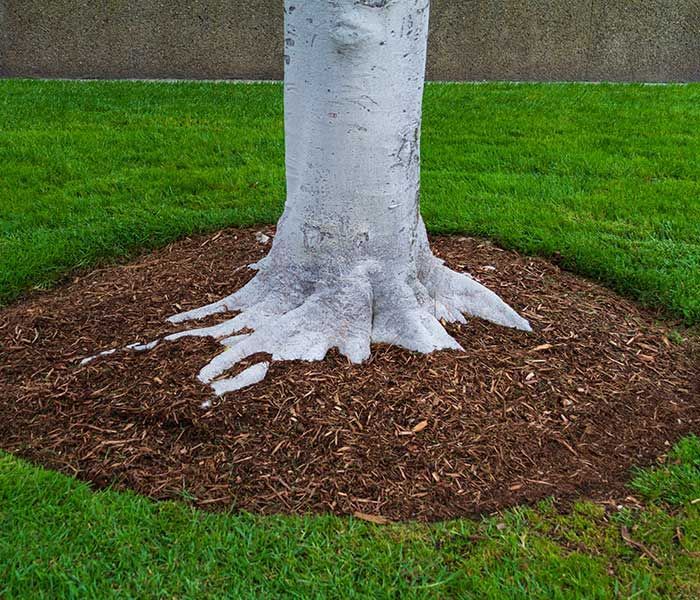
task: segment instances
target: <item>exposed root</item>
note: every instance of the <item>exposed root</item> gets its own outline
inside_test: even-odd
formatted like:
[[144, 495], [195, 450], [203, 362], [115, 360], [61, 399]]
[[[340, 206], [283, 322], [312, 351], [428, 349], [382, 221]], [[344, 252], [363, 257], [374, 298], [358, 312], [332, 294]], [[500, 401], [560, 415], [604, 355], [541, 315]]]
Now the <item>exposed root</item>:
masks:
[[236, 376], [232, 378], [222, 379], [212, 383], [212, 387], [216, 395], [218, 396], [241, 389], [262, 381], [265, 377], [269, 368], [269, 362], [262, 362], [254, 365], [246, 369]]
[[112, 355], [112, 354], [116, 353], [117, 349], [110, 349], [91, 356], [85, 358], [80, 361], [80, 366], [85, 365], [95, 360], [100, 357]]
[[[240, 311], [237, 316], [214, 326], [187, 330], [167, 336], [166, 341], [192, 336], [218, 339], [227, 348], [200, 371], [199, 380], [212, 386], [218, 396], [248, 384], [248, 370], [231, 379], [220, 379], [239, 362], [256, 353], [270, 354], [273, 361], [294, 360], [318, 361], [323, 359], [331, 348], [336, 348], [353, 363], [359, 363], [370, 357], [370, 343], [387, 343], [424, 353], [445, 349], [462, 349], [447, 332], [440, 322], [466, 322], [463, 313], [502, 325], [530, 331], [529, 324], [495, 294], [468, 276], [449, 270], [439, 259], [433, 257], [414, 282], [401, 282], [392, 277], [383, 277], [375, 264], [367, 263], [356, 268], [346, 277], [317, 285], [304, 297], [303, 285], [284, 291], [285, 284], [262, 273], [238, 292], [218, 302], [170, 317], [169, 322], [180, 323], [230, 311]], [[262, 363], [266, 367], [256, 369], [250, 383], [255, 383], [264, 377], [268, 364]], [[248, 334], [232, 335], [245, 329], [254, 331]]]
[[[461, 346], [444, 329], [442, 322], [466, 322], [464, 314], [485, 319], [498, 324], [527, 331], [531, 330], [529, 324], [495, 294], [467, 275], [452, 271], [431, 254], [419, 269], [418, 276], [408, 281], [400, 280], [372, 261], [364, 262], [342, 277], [332, 277], [312, 285], [301, 283], [304, 279], [297, 276], [272, 277], [269, 271], [260, 273], [239, 291], [217, 302], [169, 317], [170, 323], [180, 323], [229, 312], [238, 312], [236, 316], [216, 325], [183, 330], [145, 344], [129, 344], [126, 349], [134, 351], [150, 350], [162, 341], [172, 341], [187, 337], [208, 337], [218, 340], [225, 349], [200, 370], [198, 380], [211, 386], [217, 396], [252, 385], [264, 379], [269, 367], [267, 362], [259, 363], [232, 377], [225, 377], [238, 363], [255, 354], [269, 354], [272, 361], [296, 360], [321, 361], [331, 348], [336, 348], [354, 364], [369, 359], [371, 343], [385, 343], [424, 353], [447, 349], [461, 350]], [[100, 356], [115, 353], [114, 348], [83, 360], [83, 365]]]
[[496, 294], [476, 281], [469, 275], [456, 272], [445, 266], [442, 260], [432, 257], [427, 271], [421, 278], [431, 300], [435, 302], [436, 316], [449, 322], [464, 322], [463, 313], [489, 321], [493, 323], [530, 332], [531, 328], [528, 321], [523, 318]]

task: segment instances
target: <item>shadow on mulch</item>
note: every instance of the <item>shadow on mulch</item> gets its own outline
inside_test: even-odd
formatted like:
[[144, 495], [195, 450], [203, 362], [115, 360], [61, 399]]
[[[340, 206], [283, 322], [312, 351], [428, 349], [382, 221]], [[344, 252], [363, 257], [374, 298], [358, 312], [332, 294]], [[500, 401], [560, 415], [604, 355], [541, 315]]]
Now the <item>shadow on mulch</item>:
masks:
[[102, 486], [129, 488], [156, 499], [187, 498], [200, 507], [243, 509], [261, 513], [296, 512], [368, 513], [395, 519], [437, 520], [485, 512], [554, 495], [562, 503], [580, 496], [601, 500], [620, 498], [632, 466], [649, 464], [681, 436], [700, 429], [700, 354], [697, 345], [670, 343], [666, 326], [656, 324], [654, 316], [603, 288], [564, 272], [543, 260], [522, 257], [479, 240], [452, 237], [433, 239], [434, 250], [454, 269], [466, 269], [530, 319], [535, 333], [527, 334], [475, 320], [448, 328], [466, 350], [422, 356], [397, 348], [378, 346], [368, 364], [354, 367], [334, 351], [323, 363], [274, 363], [265, 382], [217, 400], [209, 410], [200, 407], [211, 391], [196, 381], [197, 371], [221, 349], [215, 341], [186, 339], [143, 353], [121, 352], [78, 368], [79, 360], [98, 351], [152, 339], [169, 330], [166, 316], [215, 300], [241, 286], [253, 274], [244, 267], [268, 251], [251, 230], [227, 230], [212, 236], [184, 240], [127, 265], [96, 270], [52, 291], [35, 296], [0, 312], [0, 447], [32, 461]]

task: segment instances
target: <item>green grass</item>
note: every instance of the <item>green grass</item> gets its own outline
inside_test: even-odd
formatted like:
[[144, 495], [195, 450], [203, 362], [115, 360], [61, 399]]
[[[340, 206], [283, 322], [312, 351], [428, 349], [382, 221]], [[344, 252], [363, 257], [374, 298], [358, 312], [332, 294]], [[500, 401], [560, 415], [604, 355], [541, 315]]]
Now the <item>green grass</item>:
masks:
[[[696, 598], [700, 596], [700, 505], [690, 493], [700, 490], [700, 438], [687, 438], [662, 469], [640, 472], [633, 485], [649, 501], [644, 509], [608, 512], [591, 502], [578, 503], [570, 513], [561, 516], [546, 502], [533, 509], [518, 509], [478, 521], [467, 519], [435, 525], [407, 524], [380, 527], [356, 520], [326, 516], [282, 517], [200, 513], [178, 502], [155, 503], [130, 493], [92, 492], [86, 485], [59, 474], [39, 469], [8, 455], [0, 453], [0, 598], [102, 598], [107, 597], [172, 598], [428, 598], [521, 599]], [[620, 533], [623, 524], [648, 553], [625, 543]], [[676, 486], [678, 473], [686, 484]]]
[[679, 442], [669, 456], [669, 463], [662, 468], [638, 470], [631, 487], [647, 498], [656, 501], [661, 500], [678, 505], [685, 502], [700, 501], [700, 440], [696, 437], [690, 437]]
[[[0, 598], [205, 598], [648, 598], [700, 598], [700, 439], [692, 436], [680, 442], [659, 468], [636, 471], [631, 490], [644, 507], [608, 512], [592, 502], [581, 502], [567, 514], [558, 514], [548, 502], [480, 520], [465, 519], [436, 525], [405, 524], [380, 527], [352, 519], [326, 516], [284, 517], [200, 513], [181, 503], [155, 503], [130, 493], [94, 492], [87, 485], [0, 453]], [[526, 253], [558, 254], [565, 265], [695, 325], [700, 319], [700, 86], [429, 85], [426, 96], [423, 160], [423, 211], [431, 231], [482, 234]], [[12, 301], [27, 289], [49, 285], [74, 269], [129, 256], [187, 234], [226, 226], [275, 222], [283, 206], [284, 190], [281, 86], [273, 84], [247, 86], [198, 83], [169, 84], [0, 81], [0, 303]], [[641, 546], [630, 545], [621, 535], [623, 525]]]
[[[423, 156], [423, 211], [430, 231], [478, 234], [530, 254], [557, 255], [565, 266], [600, 281], [648, 305], [664, 309], [691, 325], [700, 320], [700, 85], [672, 86], [608, 85], [451, 85], [431, 84], [426, 91]], [[0, 302], [9, 302], [28, 288], [50, 284], [73, 269], [133, 254], [193, 232], [276, 221], [284, 201], [282, 90], [279, 84], [237, 85], [203, 83], [49, 82], [0, 80]]]

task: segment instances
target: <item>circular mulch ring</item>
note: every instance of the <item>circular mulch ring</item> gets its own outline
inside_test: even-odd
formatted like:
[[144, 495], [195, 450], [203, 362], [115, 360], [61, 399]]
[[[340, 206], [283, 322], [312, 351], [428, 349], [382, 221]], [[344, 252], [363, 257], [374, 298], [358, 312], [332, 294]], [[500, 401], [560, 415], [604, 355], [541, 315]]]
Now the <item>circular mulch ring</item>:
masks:
[[[359, 512], [397, 519], [435, 520], [489, 511], [550, 496], [565, 500], [584, 495], [593, 499], [619, 498], [631, 466], [649, 464], [683, 434], [700, 430], [700, 354], [695, 343], [671, 344], [653, 315], [601, 287], [567, 273], [543, 260], [523, 257], [478, 240], [454, 237], [433, 239], [433, 248], [452, 268], [468, 270], [530, 319], [535, 333], [528, 334], [475, 320], [448, 328], [467, 351], [419, 355], [394, 347], [376, 347], [369, 363], [355, 367], [334, 352], [322, 363], [274, 363], [265, 382], [217, 400], [209, 410], [200, 407], [211, 391], [196, 381], [197, 371], [221, 349], [215, 341], [186, 339], [143, 353], [121, 352], [78, 368], [79, 359], [101, 350], [152, 339], [171, 329], [164, 321], [168, 315], [215, 300], [244, 284], [253, 274], [244, 267], [268, 251], [251, 230], [228, 230], [212, 236], [184, 240], [127, 265], [96, 270], [50, 292], [38, 294], [0, 313], [0, 448], [101, 486], [115, 484], [158, 499], [187, 497], [201, 507], [232, 507], [258, 512]], [[252, 356], [240, 369], [260, 359]]]

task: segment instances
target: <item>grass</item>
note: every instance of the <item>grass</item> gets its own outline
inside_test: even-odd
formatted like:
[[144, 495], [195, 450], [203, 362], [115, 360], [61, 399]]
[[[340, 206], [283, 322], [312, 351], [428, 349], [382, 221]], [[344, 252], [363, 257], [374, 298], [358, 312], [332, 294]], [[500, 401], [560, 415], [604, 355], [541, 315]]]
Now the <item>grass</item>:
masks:
[[[0, 454], [0, 596], [4, 598], [96, 598], [119, 597], [152, 598], [472, 598], [477, 599], [586, 598], [699, 598], [700, 594], [700, 505], [695, 494], [700, 492], [700, 438], [690, 437], [679, 444], [663, 467], [639, 473], [632, 485], [648, 503], [644, 509], [607, 512], [599, 505], [581, 501], [569, 514], [559, 514], [546, 501], [534, 509], [520, 508], [478, 521], [465, 519], [436, 525], [406, 524], [381, 527], [356, 520], [324, 516], [292, 517], [259, 517], [243, 514], [209, 514], [198, 512], [181, 503], [155, 503], [130, 493], [92, 492], [87, 485], [62, 475], [40, 469], [5, 454]], [[624, 541], [621, 533], [623, 525], [644, 550]]]
[[[155, 503], [130, 493], [92, 490], [85, 484], [0, 453], [0, 598], [217, 597], [248, 598], [700, 598], [700, 439], [693, 436], [679, 442], [660, 467], [636, 471], [631, 490], [644, 508], [607, 511], [585, 500], [561, 515], [547, 502], [479, 520], [466, 519], [434, 525], [404, 524], [381, 527], [353, 519], [326, 516], [282, 517], [200, 513], [181, 503]], [[557, 256], [564, 265], [692, 324], [700, 320], [700, 86], [488, 85], [430, 85], [426, 94], [423, 159], [423, 212], [431, 231], [484, 235], [523, 252]], [[281, 86], [273, 84], [246, 86], [198, 83], [169, 84], [0, 81], [0, 303], [9, 302], [30, 288], [47, 286], [75, 269], [129, 256], [182, 236], [225, 226], [275, 222], [283, 206], [284, 192]]]
[[[426, 92], [423, 155], [423, 212], [430, 231], [482, 235], [529, 254], [557, 255], [563, 265], [684, 320], [689, 325], [700, 323], [700, 123], [700, 85], [672, 86], [547, 84], [431, 85]], [[190, 233], [235, 225], [275, 222], [282, 210], [284, 197], [282, 90], [280, 84], [234, 85], [205, 83], [49, 82], [0, 80], [0, 303], [14, 300], [26, 289], [48, 285], [76, 268], [131, 255]]]

